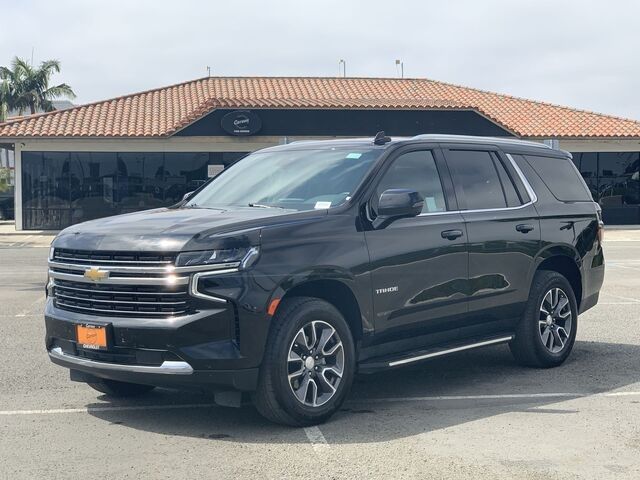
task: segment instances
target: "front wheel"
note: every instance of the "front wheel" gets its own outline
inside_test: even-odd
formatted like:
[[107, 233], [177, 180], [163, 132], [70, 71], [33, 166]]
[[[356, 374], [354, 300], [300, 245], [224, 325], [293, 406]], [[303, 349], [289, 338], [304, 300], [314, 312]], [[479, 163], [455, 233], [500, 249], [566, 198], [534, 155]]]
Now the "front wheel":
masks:
[[524, 365], [545, 368], [557, 366], [563, 363], [569, 355], [574, 345], [577, 328], [578, 311], [577, 304], [573, 290], [567, 279], [562, 275], [554, 271], [542, 271], [536, 273], [533, 280], [529, 298], [524, 315], [517, 328], [515, 338], [510, 344], [511, 351], [518, 362]]
[[308, 297], [296, 297], [283, 303], [274, 317], [262, 367], [258, 389], [254, 398], [255, 404], [260, 413], [271, 421], [292, 426], [307, 426], [324, 422], [340, 407], [349, 391], [355, 373], [355, 349], [351, 332], [343, 316], [330, 304], [320, 299]]

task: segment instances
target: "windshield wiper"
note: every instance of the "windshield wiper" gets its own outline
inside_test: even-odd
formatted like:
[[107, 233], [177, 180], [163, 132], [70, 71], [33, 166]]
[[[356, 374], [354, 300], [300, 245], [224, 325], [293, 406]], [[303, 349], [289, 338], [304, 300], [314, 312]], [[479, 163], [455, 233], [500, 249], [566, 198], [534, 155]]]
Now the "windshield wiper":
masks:
[[256, 203], [249, 203], [248, 205], [249, 207], [260, 208], [269, 208], [286, 209], [283, 207], [275, 206], [271, 205], [267, 205]]

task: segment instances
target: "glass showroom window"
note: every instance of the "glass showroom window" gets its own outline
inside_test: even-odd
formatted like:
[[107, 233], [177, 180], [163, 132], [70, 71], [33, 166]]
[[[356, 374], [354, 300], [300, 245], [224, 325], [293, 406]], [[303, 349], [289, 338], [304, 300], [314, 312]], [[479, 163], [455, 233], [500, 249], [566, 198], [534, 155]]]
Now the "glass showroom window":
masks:
[[181, 200], [184, 194], [197, 188], [207, 181], [210, 172], [219, 172], [245, 155], [245, 152], [179, 152], [173, 153], [153, 152], [22, 152], [23, 206], [23, 229], [61, 229], [73, 224], [101, 217], [172, 205]]
[[598, 187], [600, 204], [604, 206], [615, 206], [620, 207], [630, 205], [636, 206], [640, 204], [639, 152], [629, 152], [611, 153], [607, 152], [598, 154], [599, 160], [598, 164], [599, 176], [599, 183]]

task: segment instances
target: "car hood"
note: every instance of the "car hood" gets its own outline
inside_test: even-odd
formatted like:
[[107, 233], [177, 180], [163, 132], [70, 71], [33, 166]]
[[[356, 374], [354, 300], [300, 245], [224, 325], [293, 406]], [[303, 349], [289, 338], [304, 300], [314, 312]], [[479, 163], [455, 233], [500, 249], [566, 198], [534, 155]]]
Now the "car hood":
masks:
[[61, 232], [53, 242], [53, 247], [86, 250], [145, 251], [173, 251], [194, 250], [259, 244], [259, 228], [284, 222], [303, 222], [326, 215], [326, 210], [318, 210], [303, 212], [273, 208], [238, 207], [230, 209], [194, 208], [166, 208], [143, 211], [89, 221], [69, 227]]

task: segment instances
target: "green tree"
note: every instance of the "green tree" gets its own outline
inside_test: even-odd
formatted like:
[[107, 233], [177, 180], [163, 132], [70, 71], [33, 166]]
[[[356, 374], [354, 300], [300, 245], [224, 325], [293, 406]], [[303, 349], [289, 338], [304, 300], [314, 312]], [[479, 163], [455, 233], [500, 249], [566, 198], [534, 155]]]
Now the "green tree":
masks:
[[10, 175], [10, 169], [5, 167], [0, 167], [0, 193], [6, 192], [7, 191], [11, 188], [10, 181], [11, 180]]
[[8, 115], [9, 105], [12, 101], [10, 97], [10, 86], [8, 80], [0, 80], [0, 123], [5, 121]]
[[3, 104], [6, 110], [16, 110], [22, 115], [27, 109], [32, 115], [39, 109], [46, 112], [55, 110], [52, 101], [58, 98], [75, 98], [75, 94], [70, 86], [65, 83], [51, 86], [50, 81], [53, 74], [60, 72], [60, 62], [56, 60], [43, 61], [38, 67], [34, 67], [30, 63], [16, 56], [9, 67], [0, 66], [0, 80], [2, 80], [2, 87], [0, 87], [0, 111]]

